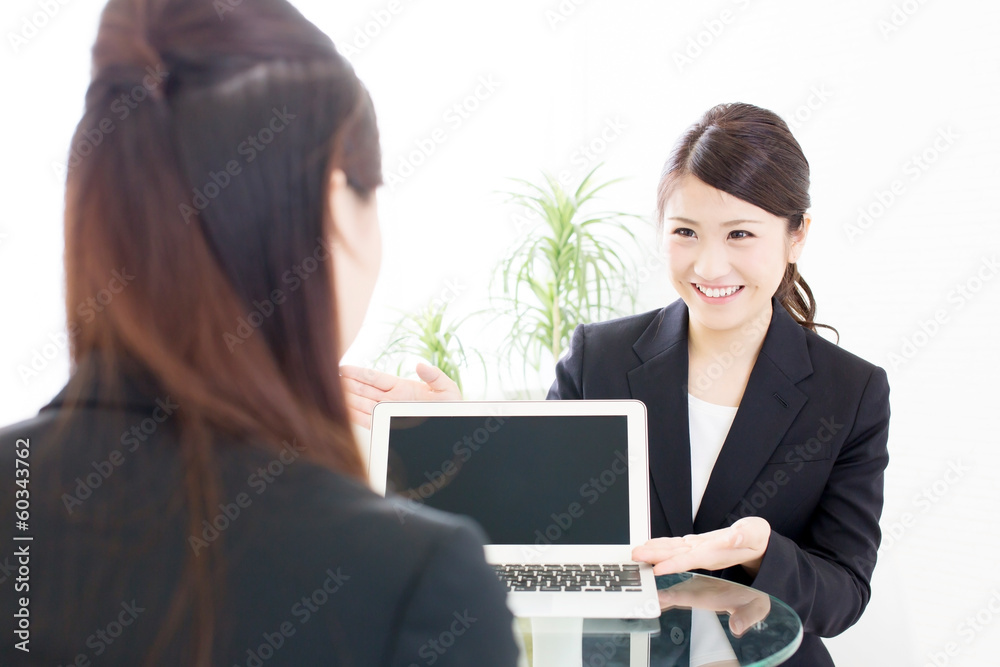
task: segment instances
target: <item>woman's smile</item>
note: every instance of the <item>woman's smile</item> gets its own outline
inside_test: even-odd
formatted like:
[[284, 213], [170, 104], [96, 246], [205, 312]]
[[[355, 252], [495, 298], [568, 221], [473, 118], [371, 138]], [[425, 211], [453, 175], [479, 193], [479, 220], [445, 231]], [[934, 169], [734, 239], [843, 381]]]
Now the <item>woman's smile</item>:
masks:
[[706, 302], [718, 305], [728, 303], [736, 298], [739, 293], [743, 291], [745, 285], [733, 285], [718, 287], [705, 285], [700, 283], [690, 283], [695, 290]]

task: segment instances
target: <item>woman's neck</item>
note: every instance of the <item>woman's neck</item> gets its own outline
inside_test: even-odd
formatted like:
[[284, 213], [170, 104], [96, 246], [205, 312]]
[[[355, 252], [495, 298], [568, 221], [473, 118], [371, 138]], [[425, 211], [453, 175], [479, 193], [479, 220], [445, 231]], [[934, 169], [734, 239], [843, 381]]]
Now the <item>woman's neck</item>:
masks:
[[693, 319], [689, 319], [688, 332], [689, 373], [688, 382], [689, 393], [704, 400], [723, 405], [738, 406], [751, 372], [763, 343], [771, 318], [770, 303], [766, 312], [762, 312], [751, 321], [735, 329], [721, 330], [708, 328]]
[[688, 320], [689, 353], [700, 356], [720, 356], [726, 353], [743, 355], [750, 351], [755, 356], [761, 347], [769, 326], [772, 315], [772, 308], [769, 302], [766, 308], [750, 321], [737, 328], [722, 330], [709, 328], [692, 318]]

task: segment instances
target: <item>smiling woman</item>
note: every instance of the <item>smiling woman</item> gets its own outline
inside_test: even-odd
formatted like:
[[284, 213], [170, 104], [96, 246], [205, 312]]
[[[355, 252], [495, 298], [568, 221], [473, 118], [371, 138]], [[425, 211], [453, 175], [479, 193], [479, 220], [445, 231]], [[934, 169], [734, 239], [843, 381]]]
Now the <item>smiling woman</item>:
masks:
[[[817, 336], [813, 295], [796, 268], [810, 225], [808, 163], [784, 122], [773, 113], [744, 103], [715, 106], [682, 136], [664, 168], [658, 192], [659, 219], [673, 284], [682, 299], [659, 311], [577, 328], [569, 353], [560, 361], [549, 398], [637, 398], [649, 408], [652, 541], [635, 549], [634, 559], [654, 563], [657, 575], [700, 569], [753, 586], [789, 603], [802, 617], [805, 638], [791, 665], [833, 665], [818, 637], [838, 634], [857, 621], [868, 602], [879, 537], [888, 426], [888, 389], [885, 372]], [[830, 446], [814, 450], [802, 445], [820, 439]], [[788, 453], [808, 449], [808, 461]]]

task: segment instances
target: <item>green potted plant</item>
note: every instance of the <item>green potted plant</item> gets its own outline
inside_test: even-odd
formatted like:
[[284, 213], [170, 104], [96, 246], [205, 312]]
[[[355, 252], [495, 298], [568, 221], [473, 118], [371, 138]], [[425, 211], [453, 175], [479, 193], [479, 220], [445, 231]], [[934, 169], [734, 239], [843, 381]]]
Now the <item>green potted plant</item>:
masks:
[[[375, 361], [375, 365], [382, 367], [396, 363], [395, 374], [402, 375], [403, 366], [413, 357], [419, 358], [440, 369], [463, 389], [461, 369], [468, 368], [470, 358], [456, 332], [465, 319], [448, 322], [446, 318], [447, 302], [433, 303], [418, 311], [404, 314], [397, 323], [384, 350]], [[471, 350], [471, 356], [478, 359], [485, 368], [482, 356], [477, 350]]]
[[609, 318], [622, 313], [621, 306], [635, 307], [634, 266], [624, 243], [636, 243], [636, 236], [624, 221], [635, 216], [618, 212], [590, 212], [597, 194], [620, 179], [596, 183], [593, 176], [599, 165], [585, 176], [575, 189], [569, 190], [549, 174], [543, 174], [544, 182], [540, 184], [521, 179], [512, 179], [522, 185], [522, 191], [507, 193], [509, 202], [522, 209], [533, 222], [525, 236], [498, 265], [491, 290], [499, 315], [512, 319], [511, 333], [500, 348], [501, 358], [509, 368], [513, 358], [523, 359], [526, 379], [528, 367], [538, 371], [559, 359], [568, 344], [574, 328], [581, 323]]

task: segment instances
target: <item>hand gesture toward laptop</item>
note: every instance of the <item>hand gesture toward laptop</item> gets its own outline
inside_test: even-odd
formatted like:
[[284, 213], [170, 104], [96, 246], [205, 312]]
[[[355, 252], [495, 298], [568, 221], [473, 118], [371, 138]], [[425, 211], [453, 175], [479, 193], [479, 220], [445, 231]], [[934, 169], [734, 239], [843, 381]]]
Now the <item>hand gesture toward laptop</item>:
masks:
[[363, 428], [371, 429], [371, 415], [375, 404], [381, 401], [416, 401], [461, 400], [462, 396], [456, 383], [438, 368], [424, 363], [417, 363], [416, 370], [420, 380], [410, 380], [372, 369], [346, 365], [340, 366], [340, 373], [346, 396], [350, 420]]
[[681, 537], [655, 538], [635, 548], [632, 554], [634, 560], [653, 564], [655, 575], [671, 574], [698, 569], [714, 571], [741, 564], [750, 575], [756, 575], [767, 547], [771, 531], [768, 522], [760, 517], [745, 517], [726, 528], [699, 534], [692, 534]]

